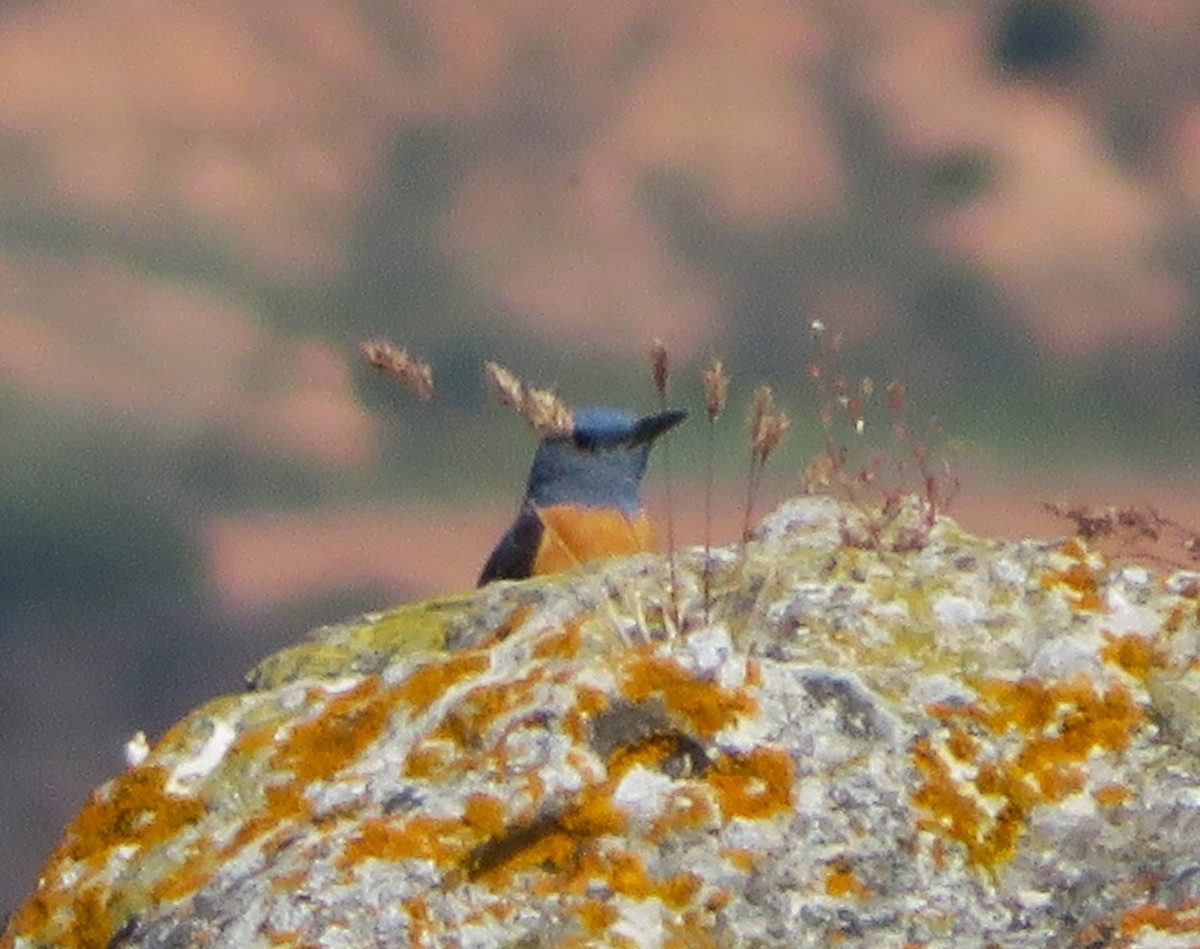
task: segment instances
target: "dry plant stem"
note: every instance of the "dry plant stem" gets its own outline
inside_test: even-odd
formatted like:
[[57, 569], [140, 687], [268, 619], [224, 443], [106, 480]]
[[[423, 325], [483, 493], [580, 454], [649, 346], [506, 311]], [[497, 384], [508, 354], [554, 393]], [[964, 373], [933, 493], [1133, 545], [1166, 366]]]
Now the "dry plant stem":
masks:
[[750, 426], [751, 444], [751, 462], [743, 530], [743, 542], [748, 538], [754, 501], [766, 462], [792, 425], [786, 411], [776, 411], [773, 394], [769, 387], [761, 386], [756, 391], [752, 401]]
[[674, 516], [673, 479], [669, 441], [662, 446], [664, 472], [666, 480], [666, 526], [669, 578], [671, 607], [676, 628], [680, 625], [680, 611], [678, 594]]
[[[589, 579], [594, 586], [597, 607], [602, 604], [614, 635], [619, 644], [626, 647], [636, 645], [631, 639], [625, 635], [624, 629], [613, 602], [613, 597], [606, 593], [603, 582], [599, 576], [593, 576]], [[639, 616], [638, 623], [645, 638], [649, 639], [644, 618]], [[575, 569], [582, 569], [583, 563], [579, 559], [572, 554]], [[624, 603], [627, 595], [623, 589], [618, 588], [617, 592]], [[544, 529], [551, 531], [550, 525], [546, 524]]]
[[702, 574], [704, 613], [704, 620], [706, 624], [710, 621], [711, 593], [711, 519], [715, 445], [715, 422], [722, 412], [727, 400], [729, 381], [721, 360], [713, 356], [702, 376], [705, 396], [706, 416], [708, 423], [705, 495], [705, 521], [704, 544], [705, 554]]
[[1042, 506], [1049, 514], [1073, 522], [1075, 535], [1094, 545], [1111, 557], [1155, 563], [1171, 569], [1193, 570], [1200, 559], [1200, 533], [1183, 523], [1164, 516], [1153, 507], [1050, 504], [1044, 502]]
[[715, 422], [710, 415], [708, 426], [706, 458], [705, 494], [704, 505], [704, 557], [702, 573], [702, 586], [704, 610], [704, 621], [706, 625], [710, 622], [711, 592], [711, 526], [715, 444]]
[[[680, 627], [680, 612], [678, 592], [674, 520], [673, 477], [671, 461], [670, 443], [668, 438], [661, 447], [666, 485], [666, 528], [671, 612], [675, 628]], [[655, 339], [652, 344], [651, 355], [651, 365], [653, 382], [658, 396], [660, 411], [666, 412], [668, 403], [667, 390], [669, 375], [669, 356], [665, 345], [660, 339]]]
[[760, 445], [765, 429], [766, 421], [773, 409], [773, 398], [770, 388], [766, 386], [758, 386], [752, 398], [750, 424], [750, 466], [747, 481], [747, 494], [744, 510], [742, 534], [743, 549], [749, 535], [753, 505], [756, 492], [760, 464], [763, 459], [760, 449]]
[[[819, 419], [828, 434], [834, 427], [845, 430], [846, 436], [825, 435], [824, 450], [811, 463], [804, 479], [808, 490], [833, 490], [863, 513], [871, 542], [878, 545], [885, 530], [901, 512], [905, 496], [912, 496], [920, 506], [921, 526], [898, 542], [909, 549], [927, 539], [942, 512], [950, 505], [961, 485], [951, 459], [943, 456], [944, 450], [956, 454], [962, 449], [955, 441], [933, 453], [942, 433], [941, 424], [933, 419], [924, 440], [915, 435], [906, 419], [908, 402], [907, 387], [901, 380], [891, 379], [879, 394], [872, 379], [864, 376], [857, 385], [837, 368], [834, 360], [842, 348], [842, 339], [818, 320], [811, 324], [815, 353], [807, 374], [819, 398]], [[882, 394], [882, 408], [890, 415], [891, 444], [874, 451], [859, 441], [869, 427], [868, 418], [871, 408], [877, 408]]]
[[744, 507], [744, 517], [742, 529], [742, 538], [743, 550], [750, 536], [753, 517], [753, 508], [763, 467], [763, 463], [758, 453], [752, 451], [747, 481], [747, 494]]

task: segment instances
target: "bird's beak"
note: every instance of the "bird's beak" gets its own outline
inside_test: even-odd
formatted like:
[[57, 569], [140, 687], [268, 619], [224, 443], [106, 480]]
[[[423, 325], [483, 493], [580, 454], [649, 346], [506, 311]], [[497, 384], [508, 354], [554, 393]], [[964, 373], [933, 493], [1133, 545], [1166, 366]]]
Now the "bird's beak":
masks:
[[635, 422], [633, 437], [629, 440], [633, 444], [645, 444], [651, 442], [683, 421], [689, 415], [685, 410], [671, 409], [658, 414], [644, 417]]

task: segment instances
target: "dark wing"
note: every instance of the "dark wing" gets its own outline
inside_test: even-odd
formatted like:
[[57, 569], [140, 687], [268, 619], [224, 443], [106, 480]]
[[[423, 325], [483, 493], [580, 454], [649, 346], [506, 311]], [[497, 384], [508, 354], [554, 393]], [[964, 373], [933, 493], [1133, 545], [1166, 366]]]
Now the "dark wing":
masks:
[[529, 577], [536, 559], [544, 528], [541, 520], [531, 506], [527, 504], [522, 507], [513, 524], [497, 544], [488, 559], [476, 586], [481, 586], [497, 580], [515, 580]]

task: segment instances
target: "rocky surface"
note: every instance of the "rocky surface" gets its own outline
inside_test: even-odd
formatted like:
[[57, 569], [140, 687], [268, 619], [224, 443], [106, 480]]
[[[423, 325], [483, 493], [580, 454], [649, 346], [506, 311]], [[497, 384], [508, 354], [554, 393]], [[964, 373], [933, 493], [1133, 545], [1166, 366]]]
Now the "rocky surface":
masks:
[[674, 599], [665, 560], [647, 555], [559, 577], [495, 586], [468, 597], [418, 604], [317, 631], [309, 642], [268, 658], [251, 674], [247, 692], [214, 700], [173, 727], [139, 763], [101, 788], [66, 830], [31, 896], [13, 917], [0, 946], [369, 946], [376, 945], [881, 946], [1188, 946], [1200, 941], [1200, 743], [1200, 576], [1107, 563], [1077, 541], [1004, 543], [967, 535], [948, 519], [927, 530], [914, 510], [882, 527], [827, 499], [784, 504], [745, 546], [717, 550], [706, 609], [699, 550], [679, 555]]

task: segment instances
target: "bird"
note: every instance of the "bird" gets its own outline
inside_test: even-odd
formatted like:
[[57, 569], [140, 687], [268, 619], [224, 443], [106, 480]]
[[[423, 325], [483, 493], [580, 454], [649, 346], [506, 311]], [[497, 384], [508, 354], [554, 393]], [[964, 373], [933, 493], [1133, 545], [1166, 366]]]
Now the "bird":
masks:
[[515, 580], [566, 570], [592, 560], [651, 550], [654, 542], [651, 524], [641, 506], [638, 491], [654, 441], [687, 418], [686, 410], [669, 409], [642, 418], [615, 407], [588, 407], [575, 410], [569, 433], [543, 436], [535, 453], [523, 498], [514, 522], [493, 549], [478, 579], [478, 587], [499, 580]]

